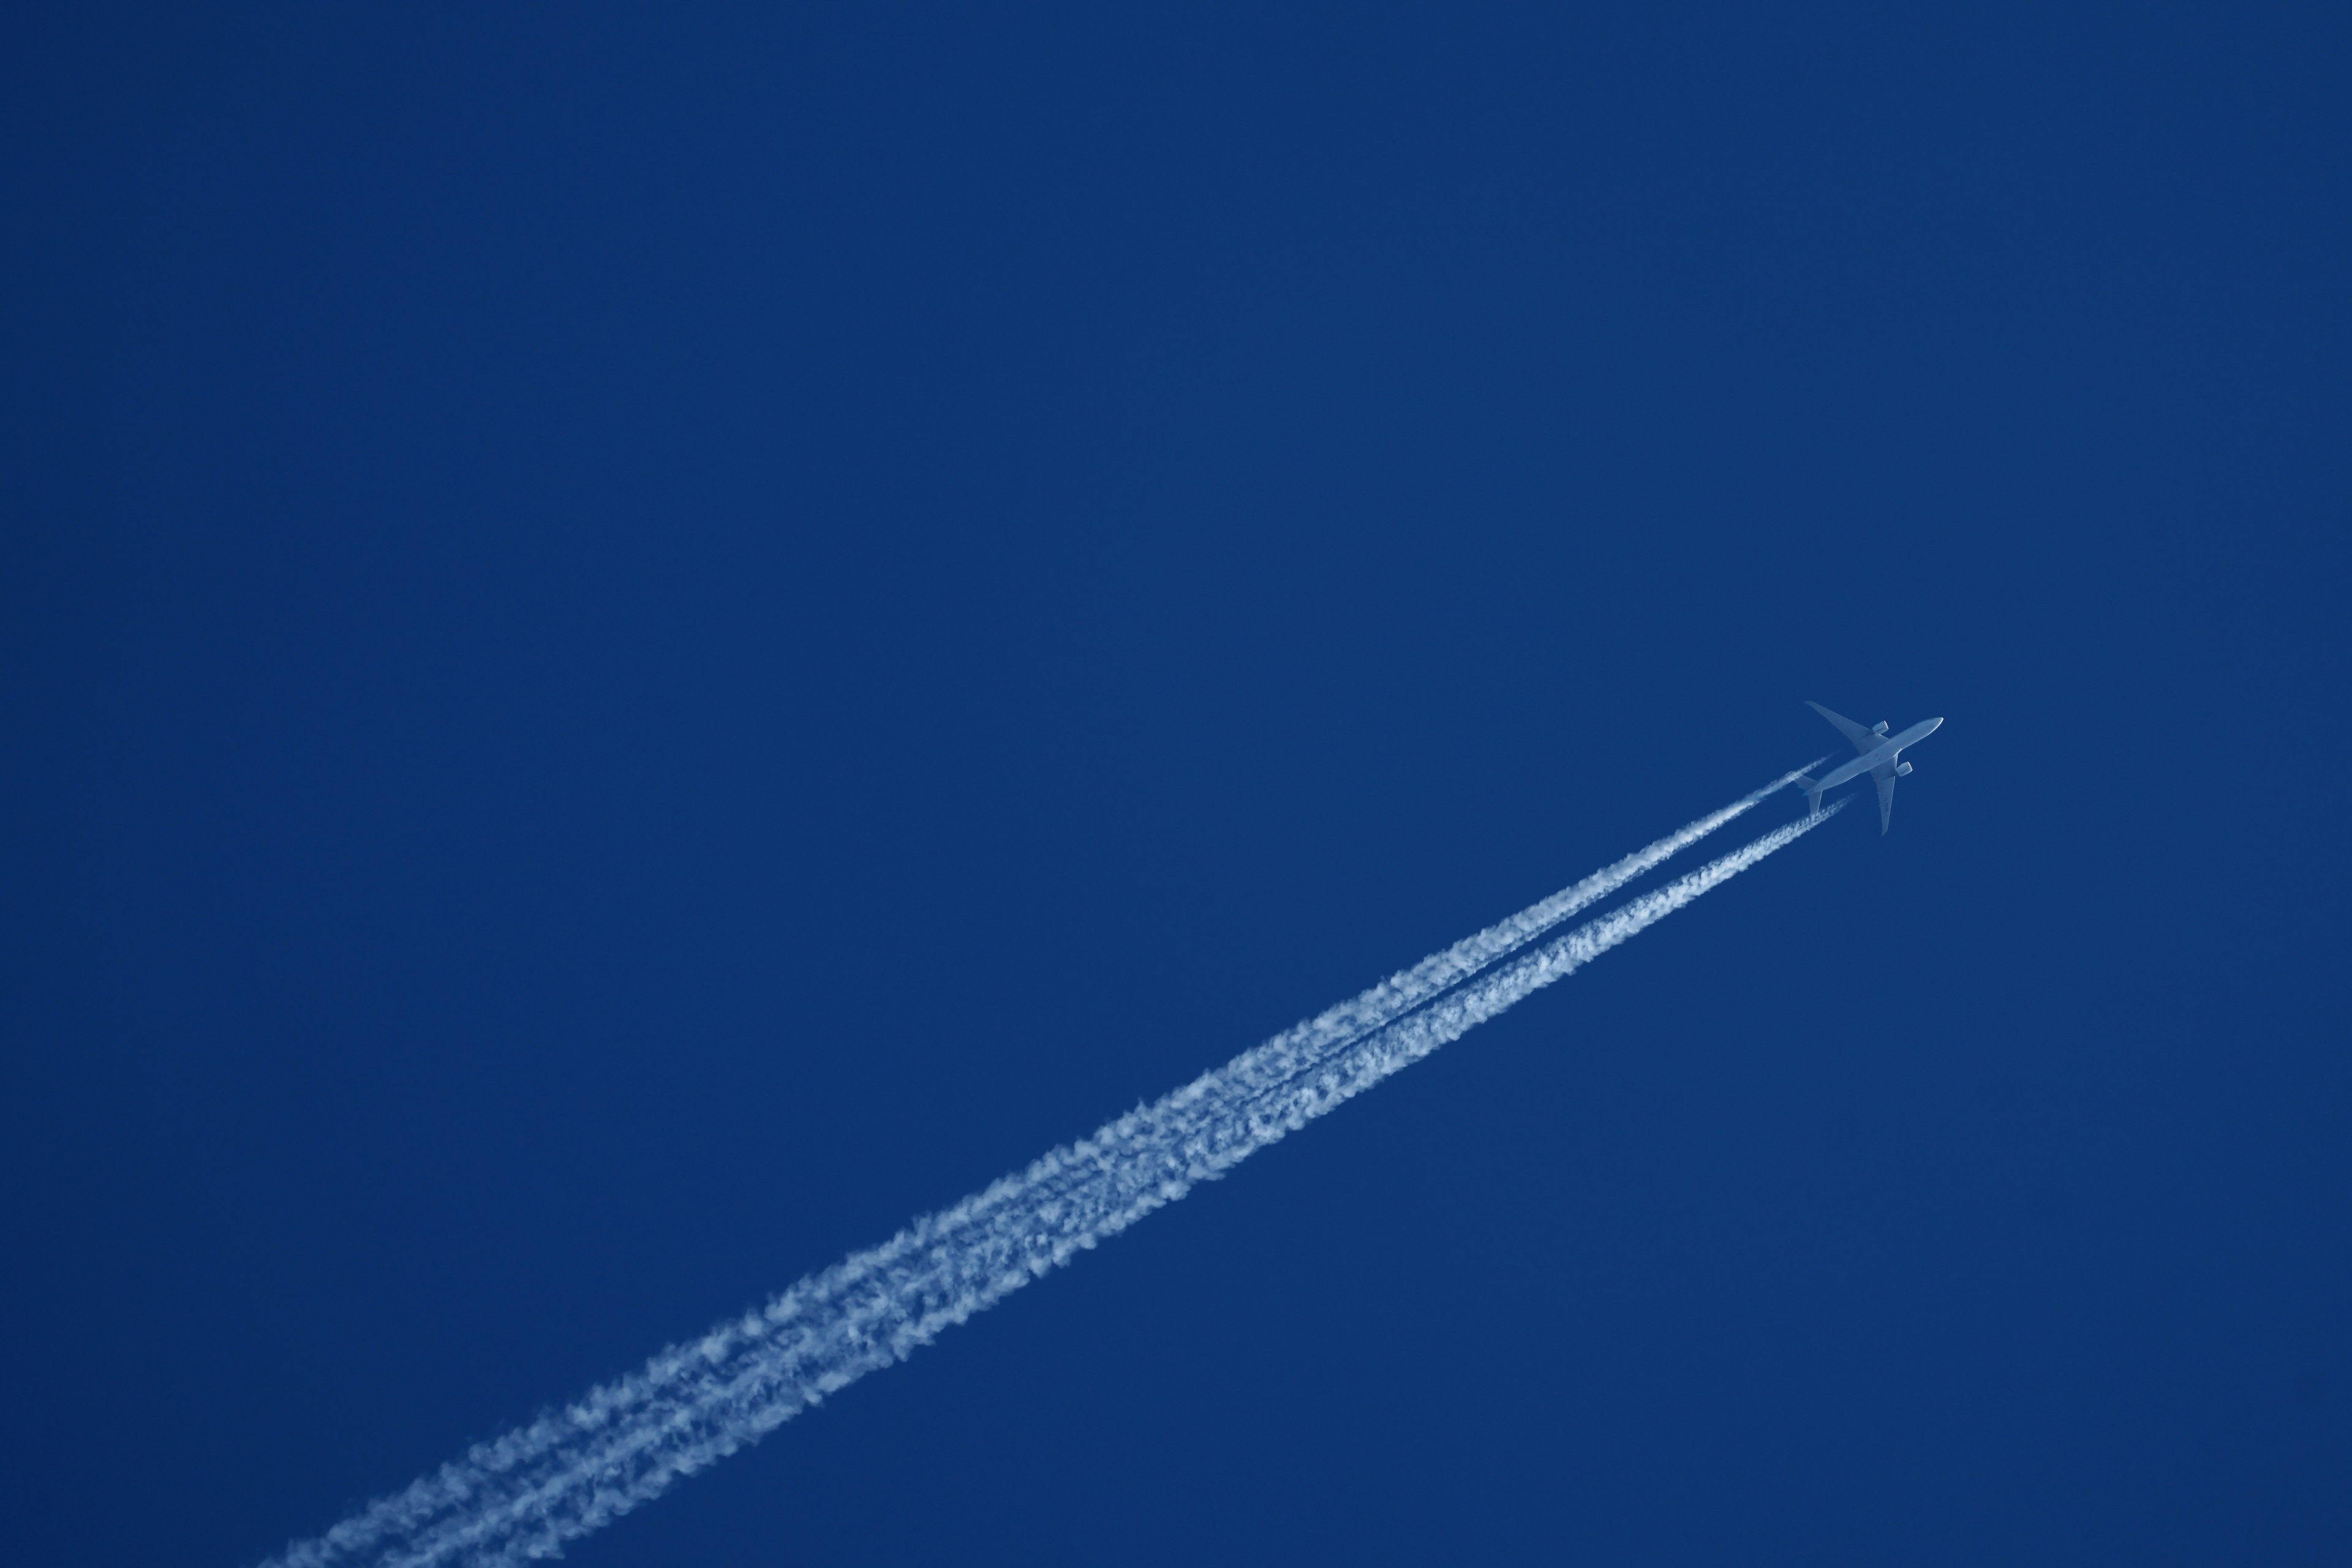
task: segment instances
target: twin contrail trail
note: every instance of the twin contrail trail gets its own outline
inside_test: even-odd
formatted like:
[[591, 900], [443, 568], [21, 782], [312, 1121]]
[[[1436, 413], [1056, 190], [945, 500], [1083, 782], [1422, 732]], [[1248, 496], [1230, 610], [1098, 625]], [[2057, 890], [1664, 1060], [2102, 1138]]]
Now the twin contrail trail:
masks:
[[980, 1310], [1570, 973], [1805, 834], [1840, 808], [1798, 819], [1563, 934], [1550, 935], [1565, 921], [1744, 813], [1803, 771], [1799, 769], [1292, 1029], [892, 1237], [794, 1285], [763, 1307], [654, 1357], [644, 1369], [496, 1439], [273, 1560], [266, 1568], [438, 1568], [441, 1564], [509, 1565], [548, 1557], [872, 1371], [887, 1366]]

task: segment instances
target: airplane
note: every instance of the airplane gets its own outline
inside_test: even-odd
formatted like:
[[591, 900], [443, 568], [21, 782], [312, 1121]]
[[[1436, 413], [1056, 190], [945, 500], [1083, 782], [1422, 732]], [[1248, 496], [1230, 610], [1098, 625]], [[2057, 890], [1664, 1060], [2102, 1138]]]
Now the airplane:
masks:
[[1809, 704], [1853, 744], [1858, 755], [1816, 780], [1801, 774], [1796, 781], [1805, 791], [1811, 812], [1819, 813], [1822, 793], [1868, 772], [1875, 779], [1884, 836], [1891, 823], [1891, 813], [1895, 780], [1915, 771], [1911, 763], [1899, 761], [1901, 752], [1934, 732], [1945, 721], [1940, 717], [1925, 720], [1890, 737], [1888, 723], [1883, 721], [1868, 730], [1810, 700]]

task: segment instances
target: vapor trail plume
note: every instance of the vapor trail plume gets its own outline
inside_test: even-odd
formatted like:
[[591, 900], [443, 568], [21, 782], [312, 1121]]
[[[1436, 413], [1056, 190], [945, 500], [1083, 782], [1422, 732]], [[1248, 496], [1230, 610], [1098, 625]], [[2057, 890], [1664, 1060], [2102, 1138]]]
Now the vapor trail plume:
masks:
[[1752, 805], [1792, 773], [1401, 974], [952, 1206], [790, 1289], [765, 1307], [653, 1358], [643, 1370], [490, 1443], [275, 1560], [276, 1568], [320, 1568], [368, 1560], [384, 1568], [517, 1563], [549, 1556], [866, 1373], [887, 1364], [1073, 1257], [1586, 963], [1809, 831], [1838, 808], [1789, 825], [1531, 951], [1530, 942]]
[[[1808, 770], [1797, 769], [1479, 932], [1265, 1042], [1191, 1087], [1196, 1090], [1215, 1078], [1227, 1092], [1213, 1097], [1181, 1090], [1145, 1110], [1160, 1137], [1180, 1137], [1201, 1119], [1230, 1106], [1232, 1096], [1273, 1089], [1310, 1069], [1328, 1055], [1481, 971], [1727, 824]], [[467, 1457], [343, 1521], [321, 1538], [289, 1549], [285, 1568], [318, 1568], [362, 1557], [381, 1542], [409, 1537], [478, 1497], [482, 1475], [517, 1473], [622, 1415], [665, 1387], [667, 1377], [691, 1373], [692, 1360], [656, 1358], [642, 1373], [597, 1390], [582, 1402], [476, 1447]], [[1003, 1180], [958, 1207], [984, 1214], [998, 1205], [1050, 1203], [1066, 1188], [1090, 1179], [1088, 1168], [1047, 1157], [1021, 1176]]]
[[1277, 1036], [1221, 1069], [1221, 1074], [1276, 1084], [1310, 1065], [1328, 1050], [1361, 1036], [1461, 982], [1619, 889], [1749, 810], [1766, 797], [1797, 780], [1822, 759], [1789, 773], [1507, 919], [1503, 920]]

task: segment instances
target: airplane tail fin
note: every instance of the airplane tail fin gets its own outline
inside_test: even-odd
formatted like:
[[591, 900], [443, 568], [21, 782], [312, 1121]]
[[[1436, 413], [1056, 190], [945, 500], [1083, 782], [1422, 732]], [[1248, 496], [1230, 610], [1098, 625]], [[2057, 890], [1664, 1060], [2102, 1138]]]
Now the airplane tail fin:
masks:
[[1822, 808], [1822, 786], [1808, 775], [1800, 773], [1793, 782], [1806, 793], [1810, 815], [1818, 815]]

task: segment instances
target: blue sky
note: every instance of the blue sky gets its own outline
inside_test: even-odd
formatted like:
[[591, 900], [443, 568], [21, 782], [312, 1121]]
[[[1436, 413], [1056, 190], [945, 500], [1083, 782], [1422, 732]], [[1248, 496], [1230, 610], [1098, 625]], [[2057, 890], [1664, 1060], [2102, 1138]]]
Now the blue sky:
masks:
[[0, 447], [0, 1240], [10, 1260], [6, 1516], [25, 1562], [244, 1563], [1838, 742], [1802, 700], [1869, 721], [1946, 715], [1881, 838], [1866, 808], [572, 1552], [579, 1563], [2329, 1561], [2352, 1548], [2352, 1178], [2340, 950], [2347, 380], [2345, 23], [2327, 8], [1402, 10], [499, 7], [384, 9], [83, 7], [9, 24]]

